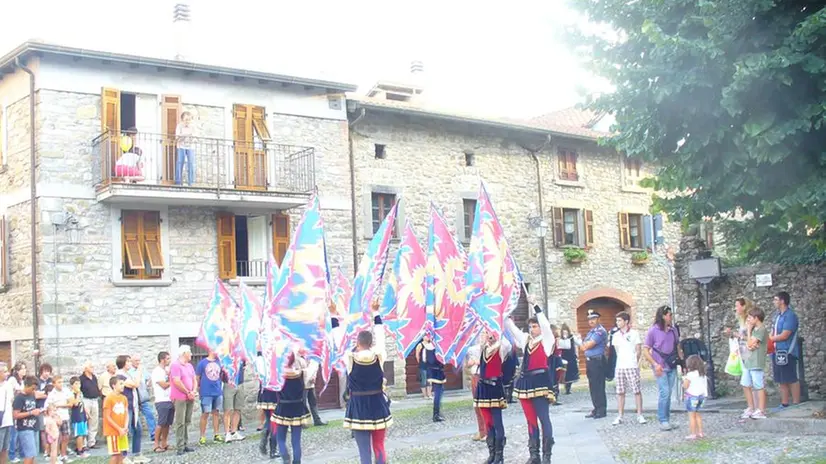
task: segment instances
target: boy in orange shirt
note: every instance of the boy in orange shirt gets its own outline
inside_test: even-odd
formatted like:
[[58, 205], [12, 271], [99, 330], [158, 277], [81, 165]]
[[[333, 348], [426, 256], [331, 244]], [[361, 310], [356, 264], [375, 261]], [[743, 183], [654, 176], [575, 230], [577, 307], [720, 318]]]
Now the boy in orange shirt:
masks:
[[127, 398], [123, 395], [124, 387], [124, 378], [121, 376], [115, 376], [110, 379], [110, 386], [113, 392], [107, 396], [104, 402], [103, 411], [104, 432], [110, 457], [110, 464], [122, 464], [129, 448], [127, 432], [127, 419], [128, 403]]

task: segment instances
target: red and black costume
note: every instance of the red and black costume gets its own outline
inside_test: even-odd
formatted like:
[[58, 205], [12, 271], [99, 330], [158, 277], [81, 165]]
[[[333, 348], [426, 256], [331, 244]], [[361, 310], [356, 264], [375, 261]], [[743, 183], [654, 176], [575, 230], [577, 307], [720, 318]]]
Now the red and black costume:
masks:
[[485, 464], [502, 464], [504, 447], [506, 442], [505, 431], [502, 419], [502, 410], [507, 407], [503, 378], [503, 363], [511, 348], [511, 344], [505, 339], [492, 343], [485, 343], [480, 350], [479, 378], [477, 383], [474, 401], [474, 407], [479, 408], [483, 417], [486, 429], [486, 443], [490, 454]]

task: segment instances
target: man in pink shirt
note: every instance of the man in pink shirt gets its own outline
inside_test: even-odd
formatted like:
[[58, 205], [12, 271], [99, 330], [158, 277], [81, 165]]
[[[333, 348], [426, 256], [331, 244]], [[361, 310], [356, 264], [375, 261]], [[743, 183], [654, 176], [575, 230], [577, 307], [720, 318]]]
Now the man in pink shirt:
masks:
[[191, 349], [188, 345], [181, 345], [178, 352], [179, 358], [170, 366], [170, 398], [174, 405], [175, 416], [174, 421], [177, 455], [183, 455], [194, 450], [188, 446], [188, 429], [191, 423], [194, 400], [198, 390], [196, 382], [194, 369], [190, 361], [192, 356]]

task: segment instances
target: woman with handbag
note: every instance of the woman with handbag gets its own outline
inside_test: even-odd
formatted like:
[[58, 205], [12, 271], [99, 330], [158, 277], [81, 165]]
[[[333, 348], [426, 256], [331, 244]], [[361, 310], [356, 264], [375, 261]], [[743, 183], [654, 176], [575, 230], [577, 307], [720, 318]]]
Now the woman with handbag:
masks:
[[658, 410], [657, 415], [661, 431], [670, 431], [674, 428], [670, 423], [671, 395], [676, 381], [677, 369], [681, 355], [679, 345], [679, 331], [674, 327], [672, 310], [669, 306], [665, 305], [658, 308], [655, 315], [655, 322], [648, 331], [644, 343], [643, 354], [654, 369], [658, 390]]
[[579, 380], [580, 376], [577, 353], [578, 346], [582, 343], [577, 334], [573, 334], [567, 324], [562, 324], [560, 332], [561, 336], [557, 343], [562, 352], [561, 358], [567, 362], [564, 381], [565, 389], [565, 395], [570, 394], [572, 384]]

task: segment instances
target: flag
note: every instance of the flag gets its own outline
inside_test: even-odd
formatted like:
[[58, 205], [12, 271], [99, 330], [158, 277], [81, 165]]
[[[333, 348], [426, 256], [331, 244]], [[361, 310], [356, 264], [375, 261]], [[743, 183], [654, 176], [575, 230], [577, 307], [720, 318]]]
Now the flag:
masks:
[[279, 266], [273, 255], [270, 255], [266, 270], [266, 291], [264, 304], [266, 308], [271, 305], [275, 294], [275, 284], [280, 272]]
[[393, 235], [399, 202], [397, 201], [387, 215], [369, 243], [368, 247], [362, 258], [352, 285], [352, 294], [346, 309], [338, 312], [343, 316], [341, 322], [345, 329], [342, 345], [338, 347], [340, 353], [352, 346], [358, 333], [363, 330], [369, 330], [371, 326], [371, 307], [372, 301], [382, 280], [386, 265], [390, 247], [390, 241]]
[[212, 297], [198, 336], [196, 340], [196, 344], [216, 354], [220, 364], [226, 371], [231, 382], [235, 381], [243, 356], [243, 350], [240, 337], [241, 329], [241, 311], [237, 303], [233, 300], [226, 287], [220, 279], [216, 279]]
[[426, 274], [426, 256], [417, 239], [411, 223], [406, 222], [398, 251], [395, 257], [392, 274], [388, 277], [380, 310], [385, 326], [394, 337], [399, 353], [403, 359], [407, 357], [423, 334], [426, 318], [425, 296], [426, 292], [425, 280]]
[[264, 310], [260, 300], [250, 288], [242, 281], [239, 286], [241, 297], [241, 306], [242, 314], [241, 335], [242, 345], [245, 359], [253, 366], [258, 377], [262, 382], [266, 380], [267, 374], [266, 370], [259, 372], [259, 366], [255, 362], [257, 354], [261, 347], [261, 341], [262, 321]]
[[318, 198], [314, 194], [294, 233], [278, 274], [273, 284], [273, 298], [264, 314], [277, 319], [277, 326], [293, 339], [299, 349], [303, 348], [310, 353], [318, 353], [320, 344], [326, 338], [323, 332], [329, 288], [329, 274], [326, 256], [323, 223], [321, 218]]
[[352, 286], [350, 281], [344, 273], [341, 268], [338, 267], [332, 288], [331, 301], [335, 304], [338, 314], [343, 314], [347, 309], [352, 293]]
[[478, 317], [480, 322], [488, 331], [502, 337], [505, 315], [512, 303], [512, 297], [517, 288], [515, 262], [510, 251], [501, 225], [497, 218], [486, 190], [482, 183], [478, 196], [466, 275], [468, 287], [468, 299], [471, 309]]
[[288, 334], [281, 325], [277, 316], [269, 312], [265, 312], [261, 325], [260, 342], [262, 357], [264, 361], [264, 377], [263, 386], [265, 389], [277, 391], [283, 387], [287, 356], [294, 341], [288, 337]]
[[465, 270], [467, 266], [467, 257], [461, 244], [450, 231], [446, 222], [432, 203], [428, 245], [426, 286], [427, 328], [434, 336], [437, 360], [444, 363], [454, 363], [449, 355], [450, 349], [461, 327], [467, 308], [465, 281]]

